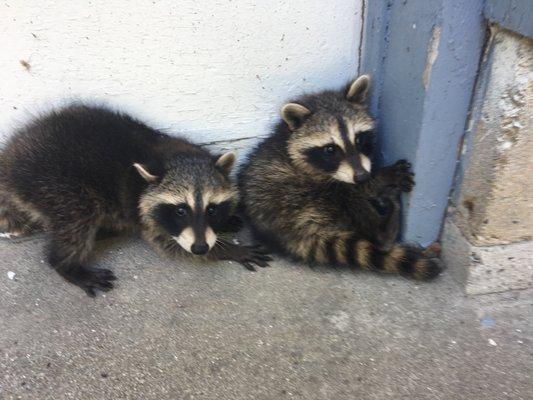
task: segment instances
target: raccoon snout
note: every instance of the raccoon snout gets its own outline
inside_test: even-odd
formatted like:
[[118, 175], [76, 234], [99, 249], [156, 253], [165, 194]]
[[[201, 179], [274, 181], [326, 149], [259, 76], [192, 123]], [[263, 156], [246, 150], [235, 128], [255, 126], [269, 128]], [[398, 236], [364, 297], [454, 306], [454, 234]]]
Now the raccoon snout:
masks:
[[355, 174], [355, 181], [358, 183], [364, 182], [370, 178], [370, 174], [367, 171], [363, 170], [361, 171], [356, 171]]
[[196, 255], [204, 255], [209, 251], [209, 247], [207, 243], [194, 243], [191, 247], [191, 252]]
[[180, 235], [174, 238], [183, 249], [193, 254], [198, 255], [204, 255], [208, 253], [211, 248], [216, 244], [217, 236], [214, 232], [211, 227], [207, 227], [203, 233], [200, 228], [200, 232], [195, 232], [194, 228], [188, 227], [182, 231]]

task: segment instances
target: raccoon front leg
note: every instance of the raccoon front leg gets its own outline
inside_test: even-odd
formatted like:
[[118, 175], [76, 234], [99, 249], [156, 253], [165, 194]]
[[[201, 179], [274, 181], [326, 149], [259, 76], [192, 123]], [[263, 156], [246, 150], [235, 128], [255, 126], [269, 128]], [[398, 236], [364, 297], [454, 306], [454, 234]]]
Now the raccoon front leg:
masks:
[[410, 170], [411, 164], [405, 160], [399, 160], [393, 165], [379, 169], [374, 175], [370, 187], [371, 194], [369, 201], [372, 206], [379, 216], [379, 226], [376, 239], [376, 245], [382, 250], [387, 251], [391, 249], [398, 236], [400, 224], [400, 203], [399, 196], [401, 192], [410, 192], [415, 184], [413, 177], [415, 176]]
[[49, 247], [48, 260], [51, 266], [67, 281], [80, 287], [91, 297], [96, 296], [96, 290], [108, 291], [114, 287], [112, 281], [116, 279], [112, 271], [105, 269], [100, 269], [88, 266], [87, 262], [90, 253], [93, 249], [97, 228], [93, 221], [85, 219], [81, 219], [75, 222], [63, 223], [61, 225], [55, 224], [52, 229], [52, 235]]
[[411, 172], [411, 164], [407, 160], [401, 159], [392, 165], [378, 169], [373, 175], [374, 180], [377, 182], [379, 190], [385, 191], [408, 192], [412, 191], [415, 184], [414, 177], [414, 173]]
[[[258, 246], [242, 246], [233, 244], [222, 239], [218, 239], [214, 247], [204, 256], [195, 256], [197, 259], [203, 257], [208, 260], [229, 260], [236, 261], [245, 266], [248, 270], [255, 271], [253, 264], [263, 267], [268, 266], [268, 261], [273, 260]], [[156, 249], [170, 257], [182, 257], [188, 254], [174, 239], [160, 235], [153, 237], [145, 234], [145, 238], [156, 247]]]
[[247, 269], [251, 271], [255, 271], [254, 264], [260, 267], [268, 267], [268, 262], [272, 260], [272, 259], [261, 246], [243, 246], [234, 244], [220, 238], [208, 254], [208, 257], [219, 260], [229, 260], [238, 262], [244, 266]]

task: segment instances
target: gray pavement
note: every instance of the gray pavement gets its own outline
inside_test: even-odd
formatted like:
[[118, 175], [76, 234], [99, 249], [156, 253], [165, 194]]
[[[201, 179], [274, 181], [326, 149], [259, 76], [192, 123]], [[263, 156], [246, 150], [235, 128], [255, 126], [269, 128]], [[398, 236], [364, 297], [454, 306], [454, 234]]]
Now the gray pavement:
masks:
[[446, 272], [434, 283], [419, 284], [398, 278], [329, 268], [310, 269], [278, 259], [270, 268], [251, 273], [235, 263], [200, 265], [163, 259], [139, 240], [106, 241], [96, 263], [113, 269], [119, 278], [116, 290], [92, 300], [79, 289], [66, 283], [43, 263], [42, 237], [19, 241], [0, 239], [0, 399], [381, 399], [533, 399], [532, 291], [523, 291], [466, 298]]

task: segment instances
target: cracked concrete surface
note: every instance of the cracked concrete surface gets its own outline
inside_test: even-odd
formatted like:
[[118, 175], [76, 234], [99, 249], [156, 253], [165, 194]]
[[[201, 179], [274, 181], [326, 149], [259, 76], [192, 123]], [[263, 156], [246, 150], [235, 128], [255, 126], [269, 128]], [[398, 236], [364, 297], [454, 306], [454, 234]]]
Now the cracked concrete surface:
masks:
[[96, 263], [113, 269], [119, 278], [117, 289], [91, 300], [80, 289], [68, 284], [41, 262], [43, 240], [39, 237], [16, 241], [0, 239], [0, 399], [328, 399], [530, 399], [533, 392], [532, 321], [533, 292], [527, 290], [467, 298], [446, 272], [436, 282], [420, 284], [397, 278], [330, 268], [311, 269], [278, 259], [271, 267], [252, 274], [233, 262], [201, 266], [161, 258], [139, 240], [123, 240], [103, 243], [106, 248]]

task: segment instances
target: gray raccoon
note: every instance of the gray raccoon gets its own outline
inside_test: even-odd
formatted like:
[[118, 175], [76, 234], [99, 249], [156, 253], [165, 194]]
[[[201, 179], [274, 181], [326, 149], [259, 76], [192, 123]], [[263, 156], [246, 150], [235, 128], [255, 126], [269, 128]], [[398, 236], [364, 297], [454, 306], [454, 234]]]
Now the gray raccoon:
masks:
[[239, 172], [238, 179], [243, 211], [256, 239], [274, 250], [306, 262], [356, 266], [365, 269], [397, 274], [416, 279], [431, 279], [439, 274], [440, 268], [436, 260], [428, 258], [421, 248], [395, 243], [399, 228], [400, 192], [411, 192], [414, 182], [409, 163], [403, 159], [393, 165], [372, 171], [371, 161], [374, 139], [374, 122], [366, 110], [365, 102], [370, 82], [368, 76], [361, 76], [341, 91], [327, 91], [302, 97], [284, 106], [281, 112], [282, 119], [271, 136], [257, 146]]
[[0, 230], [22, 235], [40, 227], [49, 232], [48, 261], [55, 270], [68, 281], [79, 286], [92, 296], [99, 290], [106, 291], [112, 288], [115, 275], [109, 270], [90, 267], [89, 261], [97, 234], [102, 231], [140, 231], [143, 237], [158, 250], [171, 256], [191, 253], [209, 259], [238, 261], [253, 270], [253, 265], [266, 266], [269, 259], [259, 248], [239, 246], [217, 237], [217, 232], [229, 229], [239, 194], [228, 176], [235, 160], [233, 153], [214, 156], [206, 150], [183, 139], [168, 136], [127, 115], [106, 108], [74, 104], [36, 119], [10, 137], [0, 154]]

